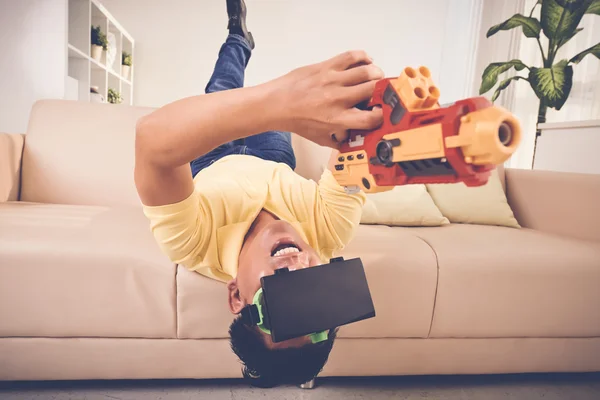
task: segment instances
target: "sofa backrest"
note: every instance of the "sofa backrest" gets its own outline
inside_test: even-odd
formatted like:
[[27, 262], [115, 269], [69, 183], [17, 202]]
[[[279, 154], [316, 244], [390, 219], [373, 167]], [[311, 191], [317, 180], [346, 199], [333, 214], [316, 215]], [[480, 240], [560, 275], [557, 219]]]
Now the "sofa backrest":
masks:
[[[36, 103], [32, 109], [23, 154], [21, 200], [33, 202], [109, 206], [140, 206], [133, 178], [134, 160], [135, 126], [138, 119], [154, 110], [153, 108], [59, 100], [43, 100]], [[320, 146], [294, 134], [293, 145], [297, 160], [297, 172], [306, 178], [318, 181], [328, 161], [331, 150]], [[504, 170], [500, 168], [500, 178], [504, 187]]]
[[[32, 109], [23, 155], [21, 200], [46, 203], [112, 206], [140, 206], [133, 178], [134, 160], [135, 126], [138, 119], [154, 110], [154, 108], [57, 100], [43, 100], [36, 103]], [[329, 158], [329, 150], [295, 135], [293, 142], [296, 152], [298, 173], [308, 178], [318, 179]]]
[[149, 108], [59, 100], [41, 100], [33, 106], [26, 136], [23, 156], [21, 200], [34, 202], [108, 206], [140, 204], [133, 180], [135, 127], [137, 119], [153, 110]]

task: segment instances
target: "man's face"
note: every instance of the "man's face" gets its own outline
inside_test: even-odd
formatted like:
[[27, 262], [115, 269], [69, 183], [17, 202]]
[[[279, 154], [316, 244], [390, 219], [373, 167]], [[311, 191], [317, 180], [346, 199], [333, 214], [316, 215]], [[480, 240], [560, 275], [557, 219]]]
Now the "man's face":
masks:
[[[230, 310], [237, 315], [247, 304], [251, 304], [255, 294], [261, 287], [260, 279], [264, 276], [273, 275], [277, 269], [286, 268], [293, 270], [311, 267], [321, 264], [321, 260], [315, 251], [306, 243], [289, 223], [277, 219], [267, 212], [261, 212], [250, 229], [240, 253], [238, 273], [237, 278], [228, 283]], [[298, 338], [275, 344], [271, 342], [270, 336], [263, 334], [268, 345], [273, 348], [290, 347], [295, 347], [310, 343], [310, 339], [306, 337]]]

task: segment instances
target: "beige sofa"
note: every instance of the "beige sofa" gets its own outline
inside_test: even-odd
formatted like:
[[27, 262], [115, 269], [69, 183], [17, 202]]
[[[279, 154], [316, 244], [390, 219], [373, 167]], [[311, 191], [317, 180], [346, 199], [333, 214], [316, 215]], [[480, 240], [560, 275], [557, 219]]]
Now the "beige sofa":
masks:
[[[134, 156], [134, 127], [136, 119], [152, 110], [147, 108], [55, 101], [41, 101], [34, 106], [26, 136], [0, 134], [0, 380], [50, 379], [209, 378], [241, 377], [239, 363], [229, 348], [227, 328], [232, 318], [227, 308], [225, 286], [169, 262], [156, 247], [140, 207], [132, 179]], [[600, 371], [600, 176], [516, 170], [504, 171], [508, 201], [523, 229], [455, 224], [432, 228], [411, 228], [363, 225], [343, 256], [363, 259], [378, 317], [343, 328], [322, 376], [430, 374], [511, 373], [541, 371]], [[321, 173], [318, 163], [308, 161], [309, 154], [323, 160], [328, 152], [295, 137], [299, 173], [314, 179]]]

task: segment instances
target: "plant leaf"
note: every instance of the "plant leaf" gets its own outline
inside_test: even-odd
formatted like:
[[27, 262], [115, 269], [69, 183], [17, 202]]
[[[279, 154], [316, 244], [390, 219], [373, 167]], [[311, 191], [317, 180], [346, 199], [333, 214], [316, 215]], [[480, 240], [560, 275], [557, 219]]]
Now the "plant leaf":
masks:
[[597, 44], [581, 52], [569, 60], [569, 62], [573, 62], [573, 63], [577, 64], [585, 57], [589, 54], [591, 54], [595, 56], [600, 59], [600, 43], [597, 43]]
[[536, 19], [531, 17], [527, 17], [520, 14], [516, 14], [507, 20], [497, 25], [491, 27], [487, 32], [486, 37], [488, 38], [496, 33], [501, 30], [509, 30], [517, 27], [522, 26], [524, 35], [527, 37], [532, 37], [539, 38], [541, 27], [540, 22]]
[[587, 9], [585, 13], [588, 14], [595, 14], [600, 15], [600, 0], [593, 0], [593, 1]]
[[577, 34], [583, 30], [585, 28], [578, 28], [570, 35], [565, 37], [559, 42], [558, 47], [559, 48], [566, 44], [569, 41]]
[[523, 62], [517, 59], [515, 59], [508, 62], [502, 62], [492, 63], [487, 66], [482, 75], [482, 83], [480, 89], [479, 94], [483, 94], [493, 88], [497, 82], [498, 76], [514, 67], [518, 71], [528, 68]]
[[582, 0], [556, 0], [556, 1], [561, 7], [566, 8], [570, 10], [574, 10], [582, 5], [586, 1]]
[[491, 100], [493, 102], [497, 99], [501, 92], [502, 91], [508, 87], [513, 80], [516, 80], [521, 79], [526, 80], [526, 79], [520, 76], [514, 76], [504, 80], [500, 83], [493, 96]]
[[565, 103], [568, 97], [572, 87], [573, 70], [572, 66], [569, 66], [567, 60], [562, 60], [550, 68], [531, 68], [529, 75], [528, 80], [537, 97], [549, 107], [554, 108], [559, 111]]
[[591, 4], [593, 0], [544, 0], [542, 4], [541, 17], [541, 26], [545, 35], [548, 39], [561, 40], [574, 34], [581, 19], [588, 8]]

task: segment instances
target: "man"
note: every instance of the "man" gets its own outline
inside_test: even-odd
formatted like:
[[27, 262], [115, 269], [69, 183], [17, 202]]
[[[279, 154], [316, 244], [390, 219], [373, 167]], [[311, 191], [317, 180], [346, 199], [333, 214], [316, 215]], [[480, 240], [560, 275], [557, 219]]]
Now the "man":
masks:
[[[291, 131], [316, 143], [335, 149], [350, 129], [374, 129], [382, 123], [381, 110], [363, 111], [353, 106], [370, 98], [376, 82], [384, 74], [363, 51], [347, 52], [320, 63], [297, 69], [281, 77], [257, 86], [243, 88], [244, 72], [254, 46], [254, 40], [245, 23], [246, 9], [243, 0], [227, 0], [229, 34], [220, 51], [213, 74], [206, 88], [206, 94], [183, 99], [167, 105], [144, 117], [137, 123], [135, 179], [138, 192], [158, 243], [171, 260], [203, 275], [226, 283], [230, 310], [237, 315], [250, 303], [260, 286], [260, 278], [284, 266], [291, 269], [312, 267], [326, 262], [350, 241], [358, 224], [365, 199], [364, 193], [348, 194], [337, 184], [330, 170], [325, 171], [318, 183], [303, 178], [294, 172], [295, 158], [291, 143]], [[327, 341], [315, 344], [306, 336], [276, 344], [257, 328], [244, 325], [239, 316], [230, 325], [231, 347], [244, 365], [242, 374], [256, 386], [270, 387], [280, 384], [299, 384], [311, 380], [323, 369], [337, 333], [331, 330]]]

